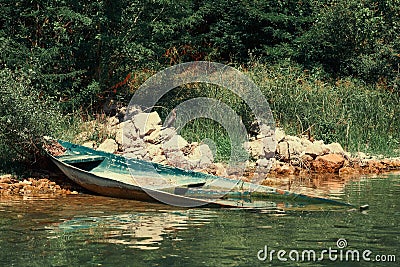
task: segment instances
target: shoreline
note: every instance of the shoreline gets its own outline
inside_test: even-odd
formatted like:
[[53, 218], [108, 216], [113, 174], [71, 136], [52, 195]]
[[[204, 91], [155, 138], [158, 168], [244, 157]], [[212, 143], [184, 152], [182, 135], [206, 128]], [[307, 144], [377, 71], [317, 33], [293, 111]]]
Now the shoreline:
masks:
[[[234, 168], [230, 168], [226, 163], [214, 162], [215, 151], [205, 143], [188, 142], [179, 134], [175, 128], [166, 128], [161, 125], [161, 120], [157, 112], [146, 113], [136, 107], [131, 119], [127, 121], [121, 121], [127, 111], [123, 110], [120, 114], [107, 118], [104, 123], [99, 125], [99, 121], [91, 121], [86, 123], [87, 128], [76, 137], [75, 142], [91, 148], [134, 158], [229, 178], [242, 180], [283, 189], [290, 189], [292, 181], [318, 176], [331, 176], [343, 179], [369, 174], [378, 174], [400, 170], [400, 157], [389, 158], [372, 156], [359, 152], [354, 156], [344, 150], [339, 143], [324, 144], [324, 140], [311, 140], [305, 136], [300, 137], [287, 135], [282, 129], [276, 127], [275, 132], [269, 127], [265, 127], [265, 131], [258, 132], [257, 136], [250, 138], [244, 147], [249, 154], [251, 160], [247, 160], [243, 175]], [[9, 175], [0, 175], [0, 197], [15, 196], [29, 196], [42, 195], [63, 196], [76, 194], [85, 190], [71, 181], [51, 164], [49, 158], [44, 158], [40, 167], [34, 170], [28, 179], [20, 178]], [[89, 139], [91, 126], [96, 129], [100, 126], [108, 137], [99, 145]], [[55, 153], [63, 153], [62, 149], [55, 147]], [[128, 137], [128, 141], [123, 142], [123, 138]]]
[[[345, 172], [339, 173], [319, 173], [307, 171], [292, 166], [288, 168], [285, 167], [277, 169], [272, 169], [260, 183], [261, 185], [276, 187], [280, 189], [293, 190], [293, 188], [308, 187], [309, 192], [313, 188], [317, 191], [324, 187], [324, 190], [331, 189], [337, 189], [338, 185], [348, 181], [362, 177], [375, 177], [379, 174], [394, 174], [400, 172], [400, 161], [396, 159], [396, 168], [388, 168], [388, 160], [373, 161], [369, 161], [367, 165], [363, 165], [356, 168], [347, 167]], [[76, 195], [85, 193], [90, 194], [95, 194], [90, 192], [69, 180], [64, 174], [57, 172], [55, 173], [31, 175], [33, 177], [21, 179], [16, 176], [10, 174], [0, 175], [0, 199], [16, 198], [45, 197], [54, 198], [61, 197], [65, 197], [69, 195]], [[249, 181], [253, 173], [245, 173], [242, 179]], [[319, 183], [331, 182], [330, 183], [333, 188], [326, 188]], [[206, 173], [213, 173], [213, 170]], [[332, 186], [335, 182], [337, 186]], [[347, 171], [350, 168], [352, 171]], [[230, 178], [235, 178], [231, 175]]]

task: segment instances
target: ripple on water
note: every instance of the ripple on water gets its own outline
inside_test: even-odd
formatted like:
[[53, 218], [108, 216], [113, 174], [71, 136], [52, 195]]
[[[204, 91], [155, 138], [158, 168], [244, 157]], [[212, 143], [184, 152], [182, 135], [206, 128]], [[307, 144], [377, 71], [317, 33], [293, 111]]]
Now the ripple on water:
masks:
[[[73, 232], [79, 232], [83, 239], [90, 237], [92, 243], [101, 243], [118, 244], [139, 249], [157, 249], [159, 244], [169, 236], [178, 231], [186, 230], [194, 226], [198, 227], [206, 224], [216, 216], [212, 212], [192, 210], [172, 211], [160, 211], [156, 212], [152, 211], [145, 213], [114, 214], [112, 215], [75, 217], [64, 221], [52, 228], [51, 234], [58, 237], [64, 234], [70, 234]], [[181, 241], [181, 238], [173, 238], [174, 241]]]
[[[397, 253], [399, 245], [399, 178], [388, 178], [349, 180], [338, 196], [351, 202], [369, 203], [371, 207], [368, 213], [350, 212], [345, 209], [323, 211], [319, 205], [295, 206], [279, 204], [273, 209], [260, 210], [256, 212], [237, 210], [215, 209], [190, 209], [172, 208], [168, 206], [94, 196], [83, 195], [56, 199], [0, 200], [0, 256], [2, 264], [6, 266], [79, 266], [83, 265], [126, 266], [190, 266], [207, 265], [220, 266], [224, 264], [230, 266], [260, 265], [256, 253], [266, 245], [273, 249], [314, 249], [318, 251], [331, 247], [335, 248], [338, 238], [344, 237], [352, 249], [369, 249], [376, 253]], [[304, 262], [292, 265], [315, 266], [311, 263]], [[267, 266], [269, 262], [260, 262]], [[323, 186], [327, 181], [320, 181]], [[279, 267], [280, 262], [273, 262]]]

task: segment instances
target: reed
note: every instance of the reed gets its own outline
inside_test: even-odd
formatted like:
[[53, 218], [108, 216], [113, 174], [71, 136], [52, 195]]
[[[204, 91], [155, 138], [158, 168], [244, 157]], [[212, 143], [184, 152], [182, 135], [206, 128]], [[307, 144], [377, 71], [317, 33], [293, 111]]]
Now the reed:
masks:
[[[400, 99], [399, 95], [379, 85], [369, 85], [353, 78], [333, 79], [327, 78], [323, 73], [316, 71], [305, 71], [292, 64], [287, 64], [270, 66], [255, 62], [248, 68], [237, 67], [251, 78], [258, 86], [267, 99], [274, 116], [277, 126], [282, 127], [288, 134], [300, 136], [307, 135], [317, 140], [324, 140], [325, 143], [338, 142], [347, 150], [351, 152], [362, 151], [371, 154], [382, 154], [386, 156], [398, 156], [400, 152]], [[250, 109], [240, 98], [225, 88], [202, 84], [196, 84], [188, 87], [176, 89], [160, 101], [160, 105], [168, 108], [160, 111], [163, 117], [171, 109], [181, 102], [191, 98], [203, 96], [220, 100], [231, 107], [242, 119], [247, 129], [254, 119]], [[230, 152], [230, 142], [226, 131], [217, 123], [207, 119], [196, 119], [184, 127], [180, 133], [190, 141], [200, 141], [206, 138], [213, 139], [218, 149], [217, 159], [224, 160], [229, 158]]]
[[323, 139], [325, 143], [338, 142], [351, 152], [362, 151], [374, 154], [394, 155], [399, 153], [400, 137], [400, 98], [398, 94], [392, 92], [387, 88], [376, 85], [367, 85], [355, 79], [347, 78], [338, 80], [322, 79], [319, 73], [311, 73], [292, 66], [269, 66], [257, 64], [246, 73], [256, 82], [268, 99], [278, 126], [283, 127], [288, 133], [296, 135], [308, 134], [316, 139]]

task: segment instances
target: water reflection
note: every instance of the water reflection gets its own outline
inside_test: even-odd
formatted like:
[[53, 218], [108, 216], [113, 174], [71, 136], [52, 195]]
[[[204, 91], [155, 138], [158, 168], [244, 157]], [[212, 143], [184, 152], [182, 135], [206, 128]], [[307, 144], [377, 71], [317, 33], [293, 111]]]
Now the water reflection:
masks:
[[[292, 250], [313, 249], [317, 251], [335, 246], [335, 241], [342, 237], [347, 240], [351, 249], [370, 250], [377, 254], [391, 253], [400, 257], [398, 249], [400, 244], [399, 234], [400, 176], [386, 175], [373, 178], [368, 177], [350, 178], [344, 181], [340, 178], [305, 179], [291, 185], [311, 189], [314, 184], [325, 194], [330, 194], [357, 204], [369, 203], [371, 207], [368, 213], [352, 212], [346, 210], [322, 210], [319, 205], [294, 207], [278, 202], [273, 209], [247, 211], [228, 209], [183, 209], [156, 204], [86, 195], [56, 198], [0, 199], [0, 262], [5, 266], [205, 266], [267, 266], [270, 262], [260, 262], [257, 258], [257, 251], [267, 245], [274, 249]], [[293, 263], [273, 262], [274, 266], [316, 266], [308, 262]], [[374, 266], [363, 262], [357, 266]], [[331, 265], [329, 262], [322, 262], [321, 266]], [[337, 266], [339, 262], [332, 262], [331, 266]], [[358, 265], [353, 262], [346, 266]]]
[[100, 243], [121, 244], [130, 248], [135, 248], [147, 250], [152, 249], [158, 249], [162, 241], [168, 238], [179, 242], [178, 231], [201, 226], [208, 223], [212, 218], [216, 216], [212, 211], [202, 210], [190, 210], [166, 211], [160, 210], [158, 211], [149, 211], [141, 213], [118, 214], [101, 216], [97, 216], [79, 217], [64, 221], [52, 229], [51, 233], [55, 235], [64, 234], [73, 231], [77, 231], [86, 232], [87, 236], [98, 232], [99, 234], [89, 242]]
[[363, 175], [351, 176], [350, 175], [344, 176], [340, 176], [336, 174], [311, 174], [304, 176], [290, 176], [286, 178], [283, 178], [283, 183], [280, 188], [298, 193], [310, 195], [335, 199], [340, 199], [348, 202], [349, 197], [346, 188], [349, 184], [353, 186], [357, 184], [362, 187], [364, 179], [370, 180], [379, 177], [384, 178], [384, 175], [379, 176], [375, 175], [361, 176]]

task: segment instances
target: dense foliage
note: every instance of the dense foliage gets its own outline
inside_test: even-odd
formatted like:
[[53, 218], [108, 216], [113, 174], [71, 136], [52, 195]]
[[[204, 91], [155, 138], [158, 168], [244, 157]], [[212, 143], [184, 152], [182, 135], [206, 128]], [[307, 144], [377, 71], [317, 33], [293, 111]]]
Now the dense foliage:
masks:
[[44, 142], [42, 137], [60, 131], [63, 119], [60, 111], [53, 103], [47, 100], [45, 96], [38, 93], [30, 88], [31, 82], [29, 76], [22, 73], [13, 73], [8, 69], [0, 70], [0, 82], [2, 86], [0, 90], [0, 146], [2, 153], [3, 151], [0, 166], [4, 164], [4, 160], [10, 160], [11, 156], [14, 160], [35, 161], [35, 156], [40, 152], [40, 144]]
[[257, 1], [237, 0], [195, 1], [157, 0], [135, 1], [122, 0], [112, 1], [89, 0], [81, 1], [61, 0], [51, 1], [1, 0], [0, 37], [1, 42], [0, 59], [1, 66], [24, 71], [35, 70], [32, 74], [32, 85], [63, 104], [68, 109], [91, 105], [100, 99], [113, 94], [113, 86], [124, 80], [129, 73], [145, 69], [156, 70], [164, 66], [181, 62], [206, 59], [222, 62], [232, 62], [244, 64], [253, 56], [267, 63], [274, 63], [284, 60], [296, 61], [306, 68], [322, 67], [327, 72], [333, 75], [352, 75], [372, 83], [380, 82], [398, 91], [400, 55], [400, 0], [367, 1], [351, 0]]
[[[81, 1], [63, 0], [0, 0], [0, 69], [4, 70], [2, 78], [14, 80], [14, 84], [1, 85], [18, 88], [20, 97], [29, 93], [32, 100], [37, 96], [58, 105], [64, 114], [79, 111], [85, 113], [99, 112], [111, 100], [126, 104], [135, 89], [149, 75], [167, 66], [194, 60], [209, 60], [234, 64], [249, 70], [254, 62], [270, 65], [291, 64], [325, 82], [351, 77], [376, 90], [381, 90], [397, 99], [400, 91], [400, 0], [295, 0], [235, 0], [231, 1], [217, 0], [143, 0], [85, 0]], [[15, 111], [2, 102], [1, 118], [4, 122]], [[1, 138], [10, 138], [4, 135], [4, 127]], [[303, 122], [308, 125], [316, 122]], [[6, 96], [1, 100], [7, 102]]]

